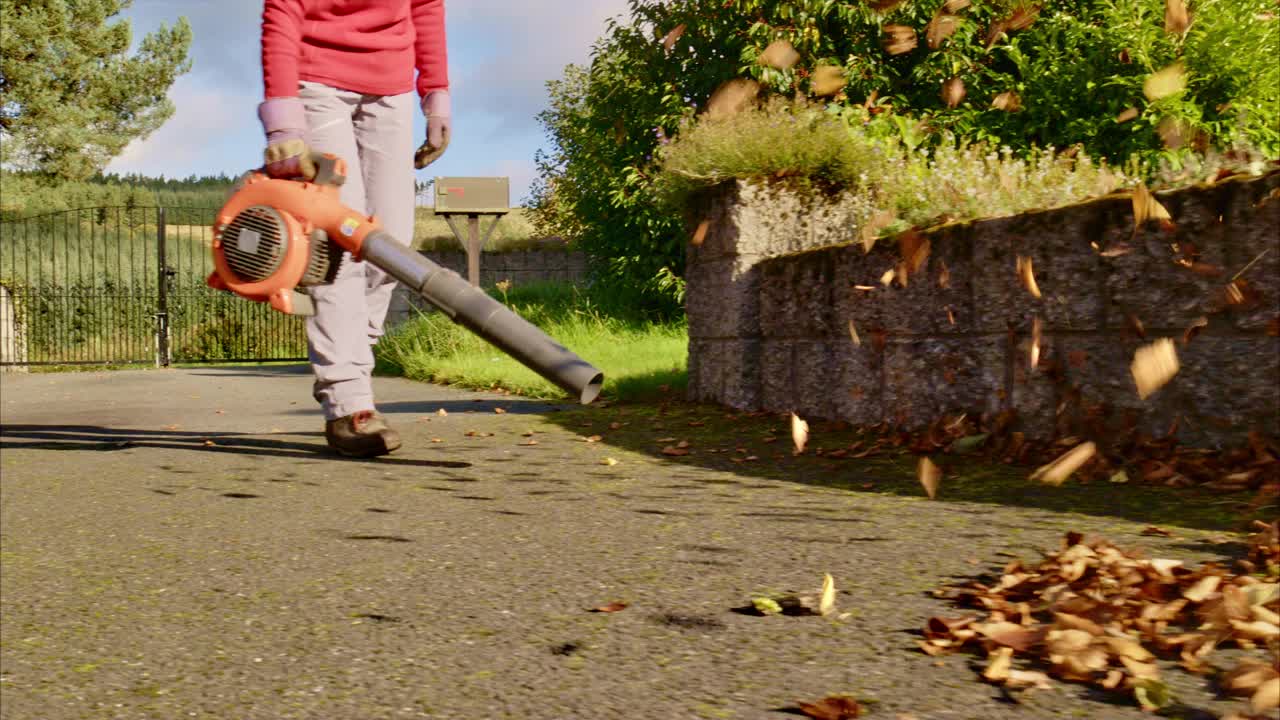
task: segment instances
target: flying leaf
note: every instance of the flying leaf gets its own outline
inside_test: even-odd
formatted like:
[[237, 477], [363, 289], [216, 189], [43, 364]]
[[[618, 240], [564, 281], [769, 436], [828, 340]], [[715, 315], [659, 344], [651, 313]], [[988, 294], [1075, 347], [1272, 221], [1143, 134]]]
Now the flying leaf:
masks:
[[932, 49], [936, 49], [940, 47], [943, 41], [955, 33], [959, 26], [959, 18], [949, 14], [943, 14], [939, 12], [929, 23], [926, 28], [926, 37], [928, 46]]
[[910, 26], [892, 24], [883, 26], [882, 46], [891, 55], [903, 54], [915, 49], [918, 43], [916, 31]]
[[1135, 236], [1146, 222], [1153, 219], [1159, 221], [1163, 229], [1171, 232], [1175, 227], [1171, 217], [1166, 208], [1154, 197], [1143, 183], [1138, 183], [1132, 193], [1132, 202], [1135, 224], [1133, 235]]
[[1035, 369], [1038, 365], [1041, 352], [1042, 326], [1042, 321], [1037, 315], [1032, 322], [1032, 332], [1029, 363], [1030, 368]]
[[1181, 35], [1185, 33], [1190, 24], [1187, 8], [1184, 0], [1166, 0], [1165, 15], [1165, 24], [1164, 28], [1166, 32], [1176, 35]]
[[797, 706], [804, 715], [815, 720], [853, 720], [861, 716], [861, 707], [855, 698], [848, 696], [829, 696], [814, 703], [798, 702]]
[[835, 65], [819, 65], [814, 68], [810, 81], [810, 89], [813, 94], [820, 97], [834, 95], [845, 88], [847, 80], [842, 67]]
[[1117, 115], [1114, 122], [1122, 124], [1130, 121], [1138, 117], [1140, 113], [1136, 107], [1129, 107]]
[[942, 475], [941, 470], [927, 457], [921, 457], [918, 462], [917, 471], [917, 476], [929, 499], [935, 499]]
[[1139, 398], [1144, 400], [1171, 380], [1179, 370], [1179, 361], [1173, 340], [1167, 338], [1161, 338], [1148, 345], [1138, 348], [1131, 364], [1131, 371], [1136, 385]]
[[894, 221], [896, 217], [892, 211], [881, 211], [874, 216], [863, 225], [859, 230], [859, 237], [863, 246], [864, 252], [870, 252], [881, 230], [888, 226]]
[[441, 409], [438, 409], [436, 414], [439, 416], [444, 417], [448, 415], [448, 412], [443, 408], [439, 408]]
[[758, 94], [760, 87], [758, 83], [753, 80], [744, 78], [735, 78], [724, 83], [715, 90], [708, 101], [706, 111], [709, 118], [716, 119], [722, 119], [738, 113], [745, 109]]
[[787, 70], [794, 66], [801, 56], [787, 40], [778, 39], [769, 44], [761, 54], [758, 60], [763, 64], [781, 70]]
[[600, 613], [615, 613], [625, 609], [628, 607], [628, 603], [622, 602], [614, 602], [606, 605], [594, 608], [590, 611]]
[[710, 219], [703, 219], [696, 228], [690, 240], [690, 244], [696, 247], [702, 245], [704, 241], [710, 226]]
[[686, 25], [682, 23], [671, 29], [663, 38], [661, 42], [666, 52], [669, 52], [673, 49], [674, 45], [686, 30]]
[[1191, 127], [1180, 119], [1172, 117], [1164, 117], [1157, 125], [1156, 130], [1166, 148], [1171, 149], [1178, 149], [1187, 144], [1189, 136], [1193, 133]]
[[609, 457], [605, 457], [600, 463], [607, 466], [614, 466], [620, 463], [615, 458]]
[[1011, 91], [1007, 91], [996, 95], [990, 107], [1007, 112], [1015, 112], [1021, 109], [1021, 99], [1018, 93]]
[[1184, 90], [1186, 86], [1185, 70], [1181, 62], [1177, 62], [1149, 75], [1144, 82], [1143, 91], [1148, 100], [1153, 101], [1176, 94]]
[[889, 269], [880, 277], [880, 283], [884, 286], [889, 286], [894, 280], [897, 273], [895, 269]]
[[947, 289], [950, 287], [951, 275], [948, 267], [943, 261], [939, 260], [940, 268], [938, 278], [938, 284], [941, 289]]
[[1074, 447], [1050, 463], [1036, 470], [1030, 477], [1030, 481], [1037, 481], [1056, 486], [1060, 485], [1095, 455], [1097, 446], [1092, 441], [1082, 443]]
[[803, 453], [808, 439], [809, 427], [807, 421], [800, 418], [793, 412], [791, 415], [791, 432], [795, 449], [793, 454], [797, 455]]
[[848, 322], [849, 330], [852, 341], [855, 346], [860, 347], [862, 343], [858, 334], [852, 318]]
[[825, 573], [819, 602], [819, 613], [824, 616], [830, 615], [835, 609], [835, 589], [833, 577], [829, 574]]
[[941, 96], [944, 103], [950, 108], [954, 108], [962, 102], [966, 94], [965, 86], [962, 80], [958, 77], [952, 77], [944, 82], [942, 87]]
[[1031, 258], [1018, 255], [1015, 262], [1016, 266], [1016, 270], [1024, 286], [1031, 295], [1038, 299], [1042, 297], [1041, 292], [1036, 281]]
[[971, 0], [947, 0], [942, 7], [942, 11], [951, 14], [957, 13], [964, 9], [968, 8], [971, 4]]
[[1037, 18], [1041, 10], [1041, 6], [1037, 5], [1025, 4], [1015, 10], [1006, 22], [1006, 27], [1010, 30], [1020, 30], [1030, 26]]

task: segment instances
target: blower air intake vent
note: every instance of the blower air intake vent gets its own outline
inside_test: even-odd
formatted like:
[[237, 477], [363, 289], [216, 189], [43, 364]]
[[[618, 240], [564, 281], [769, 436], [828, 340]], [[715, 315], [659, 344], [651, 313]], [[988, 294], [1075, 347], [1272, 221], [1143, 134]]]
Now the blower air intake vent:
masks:
[[224, 255], [231, 270], [244, 282], [258, 282], [269, 277], [279, 269], [287, 250], [288, 236], [286, 222], [274, 208], [258, 205], [249, 207], [234, 218], [222, 234]]

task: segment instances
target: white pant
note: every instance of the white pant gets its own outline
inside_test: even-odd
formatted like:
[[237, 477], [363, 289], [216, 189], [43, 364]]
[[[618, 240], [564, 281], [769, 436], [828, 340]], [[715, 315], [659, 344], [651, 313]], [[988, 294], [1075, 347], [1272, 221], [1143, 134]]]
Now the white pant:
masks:
[[[396, 239], [410, 245], [414, 226], [414, 113], [418, 106], [415, 92], [392, 96], [365, 95], [305, 81], [299, 86], [308, 124], [307, 141], [313, 151], [335, 154], [347, 163], [348, 176], [340, 192], [342, 202], [356, 210], [375, 216]], [[332, 285], [310, 288], [317, 314], [306, 321], [309, 358], [315, 378], [313, 393], [328, 421], [375, 407], [371, 378], [374, 362], [372, 346], [383, 333], [383, 326], [396, 280], [366, 262], [355, 262], [345, 253], [342, 268]]]

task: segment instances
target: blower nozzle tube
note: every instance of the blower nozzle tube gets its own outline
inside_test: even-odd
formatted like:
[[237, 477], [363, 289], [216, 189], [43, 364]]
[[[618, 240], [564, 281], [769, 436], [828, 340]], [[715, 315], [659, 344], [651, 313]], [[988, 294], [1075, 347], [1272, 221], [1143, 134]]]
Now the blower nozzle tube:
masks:
[[548, 380], [579, 398], [581, 404], [588, 404], [597, 397], [602, 387], [603, 375], [599, 370], [553, 340], [538, 328], [462, 278], [402, 244], [387, 232], [379, 229], [365, 237], [360, 248], [361, 257], [385, 271], [462, 325], [509, 354]]

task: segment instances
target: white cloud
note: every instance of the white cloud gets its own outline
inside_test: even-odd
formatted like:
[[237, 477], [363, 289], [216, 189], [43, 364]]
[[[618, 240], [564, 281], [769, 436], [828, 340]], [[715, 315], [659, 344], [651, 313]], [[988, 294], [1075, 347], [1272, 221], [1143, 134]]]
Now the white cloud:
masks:
[[[513, 203], [523, 200], [534, 177], [534, 154], [544, 140], [535, 116], [546, 104], [545, 82], [560, 77], [566, 64], [588, 62], [591, 44], [604, 33], [606, 19], [627, 13], [627, 0], [547, 0], [539, 3], [509, 0], [446, 0], [451, 81], [454, 97], [455, 141], [439, 164], [418, 175], [510, 175]], [[262, 138], [255, 107], [261, 98], [260, 38], [261, 0], [192, 1], [188, 0], [138, 0], [126, 14], [133, 22], [135, 41], [162, 22], [171, 24], [180, 16], [187, 16], [193, 28], [192, 71], [178, 80], [169, 93], [177, 112], [165, 125], [146, 140], [133, 142], [109, 167], [109, 171], [179, 176], [225, 173], [234, 175], [261, 162]]]

